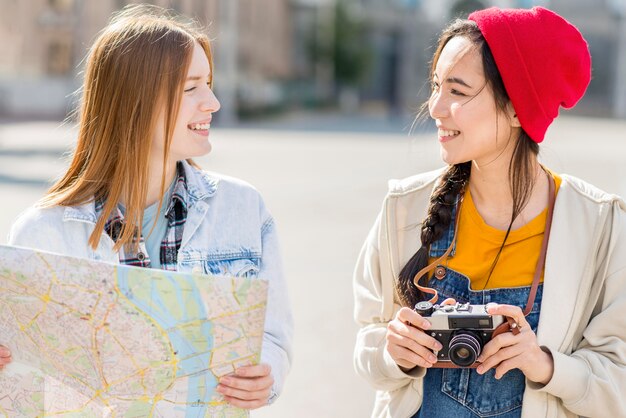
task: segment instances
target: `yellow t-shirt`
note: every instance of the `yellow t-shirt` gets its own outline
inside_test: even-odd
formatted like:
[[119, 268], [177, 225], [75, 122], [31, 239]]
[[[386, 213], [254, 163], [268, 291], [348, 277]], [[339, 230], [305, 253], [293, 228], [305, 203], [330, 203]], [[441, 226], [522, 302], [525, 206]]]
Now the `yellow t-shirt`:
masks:
[[[486, 224], [477, 210], [468, 189], [465, 194], [460, 216], [460, 221], [454, 258], [449, 256], [443, 263], [444, 266], [470, 277], [472, 290], [525, 286], [532, 284], [542, 242], [547, 213], [547, 208], [525, 225], [518, 229], [511, 231], [490, 279], [487, 283], [487, 280], [491, 267], [506, 235], [506, 231], [499, 230]], [[560, 186], [562, 178], [550, 171], [555, 181], [555, 186], [557, 191]], [[431, 258], [428, 262], [433, 262], [437, 258]], [[543, 272], [540, 280], [543, 281]]]

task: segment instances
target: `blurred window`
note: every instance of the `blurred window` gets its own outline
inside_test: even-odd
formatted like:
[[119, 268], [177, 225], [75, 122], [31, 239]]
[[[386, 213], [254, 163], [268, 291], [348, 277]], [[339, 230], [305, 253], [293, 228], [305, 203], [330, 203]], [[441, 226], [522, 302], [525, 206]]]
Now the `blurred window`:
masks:
[[452, 8], [450, 14], [451, 19], [459, 18], [466, 19], [470, 13], [475, 12], [473, 11], [484, 9], [486, 6], [479, 0], [459, 0]]
[[71, 10], [74, 3], [74, 0], [48, 0], [48, 3], [50, 7], [51, 8], [55, 11], [60, 12], [67, 12]]
[[67, 40], [54, 40], [49, 43], [48, 48], [47, 71], [49, 75], [63, 76], [70, 74], [72, 67], [72, 48], [71, 41]]

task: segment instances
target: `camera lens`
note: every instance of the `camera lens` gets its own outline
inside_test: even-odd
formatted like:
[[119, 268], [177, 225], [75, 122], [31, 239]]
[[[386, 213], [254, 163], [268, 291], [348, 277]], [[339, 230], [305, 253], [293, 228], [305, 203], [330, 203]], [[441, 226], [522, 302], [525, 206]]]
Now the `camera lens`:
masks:
[[449, 348], [449, 357], [452, 363], [460, 367], [467, 367], [472, 365], [480, 354], [482, 349], [480, 340], [472, 331], [460, 331], [454, 335], [450, 341]]

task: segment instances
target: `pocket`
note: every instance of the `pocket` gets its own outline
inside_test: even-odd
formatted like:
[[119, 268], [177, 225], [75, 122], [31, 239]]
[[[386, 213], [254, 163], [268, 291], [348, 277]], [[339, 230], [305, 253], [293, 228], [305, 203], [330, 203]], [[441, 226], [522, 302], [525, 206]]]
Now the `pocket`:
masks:
[[255, 278], [258, 277], [260, 260], [251, 258], [235, 258], [231, 259], [209, 259], [204, 262], [204, 271], [206, 274], [230, 277]]
[[495, 379], [495, 373], [493, 369], [482, 375], [478, 374], [474, 369], [443, 369], [441, 391], [480, 417], [511, 417], [520, 415], [525, 385], [525, 379], [523, 373], [518, 370], [509, 371], [499, 380]]

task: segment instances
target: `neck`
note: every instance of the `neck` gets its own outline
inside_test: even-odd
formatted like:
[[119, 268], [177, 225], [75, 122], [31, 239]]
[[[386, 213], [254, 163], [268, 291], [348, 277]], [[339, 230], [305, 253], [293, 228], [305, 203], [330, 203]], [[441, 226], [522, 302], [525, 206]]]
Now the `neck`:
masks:
[[489, 206], [509, 209], [512, 207], [513, 199], [509, 182], [509, 167], [508, 160], [505, 165], [502, 161], [497, 161], [487, 165], [482, 166], [479, 162], [473, 161], [469, 183], [469, 187], [473, 199], [477, 205], [483, 202], [489, 202]]
[[[487, 224], [498, 229], [506, 230], [510, 224], [513, 212], [513, 196], [509, 182], [508, 163], [500, 167], [493, 165], [483, 167], [473, 162], [469, 185], [472, 199], [477, 210]], [[547, 177], [541, 174], [543, 170], [538, 162], [534, 160], [532, 172], [534, 176], [533, 188], [529, 199], [524, 207], [516, 217], [511, 227], [514, 230], [524, 225], [542, 211], [547, 203]]]
[[[161, 200], [163, 196], [161, 188], [163, 172], [163, 164], [159, 162], [157, 163], [152, 163], [150, 167], [147, 192], [145, 205], [147, 207]], [[176, 161], [166, 164], [164, 191], [165, 191], [174, 179], [176, 172]]]

